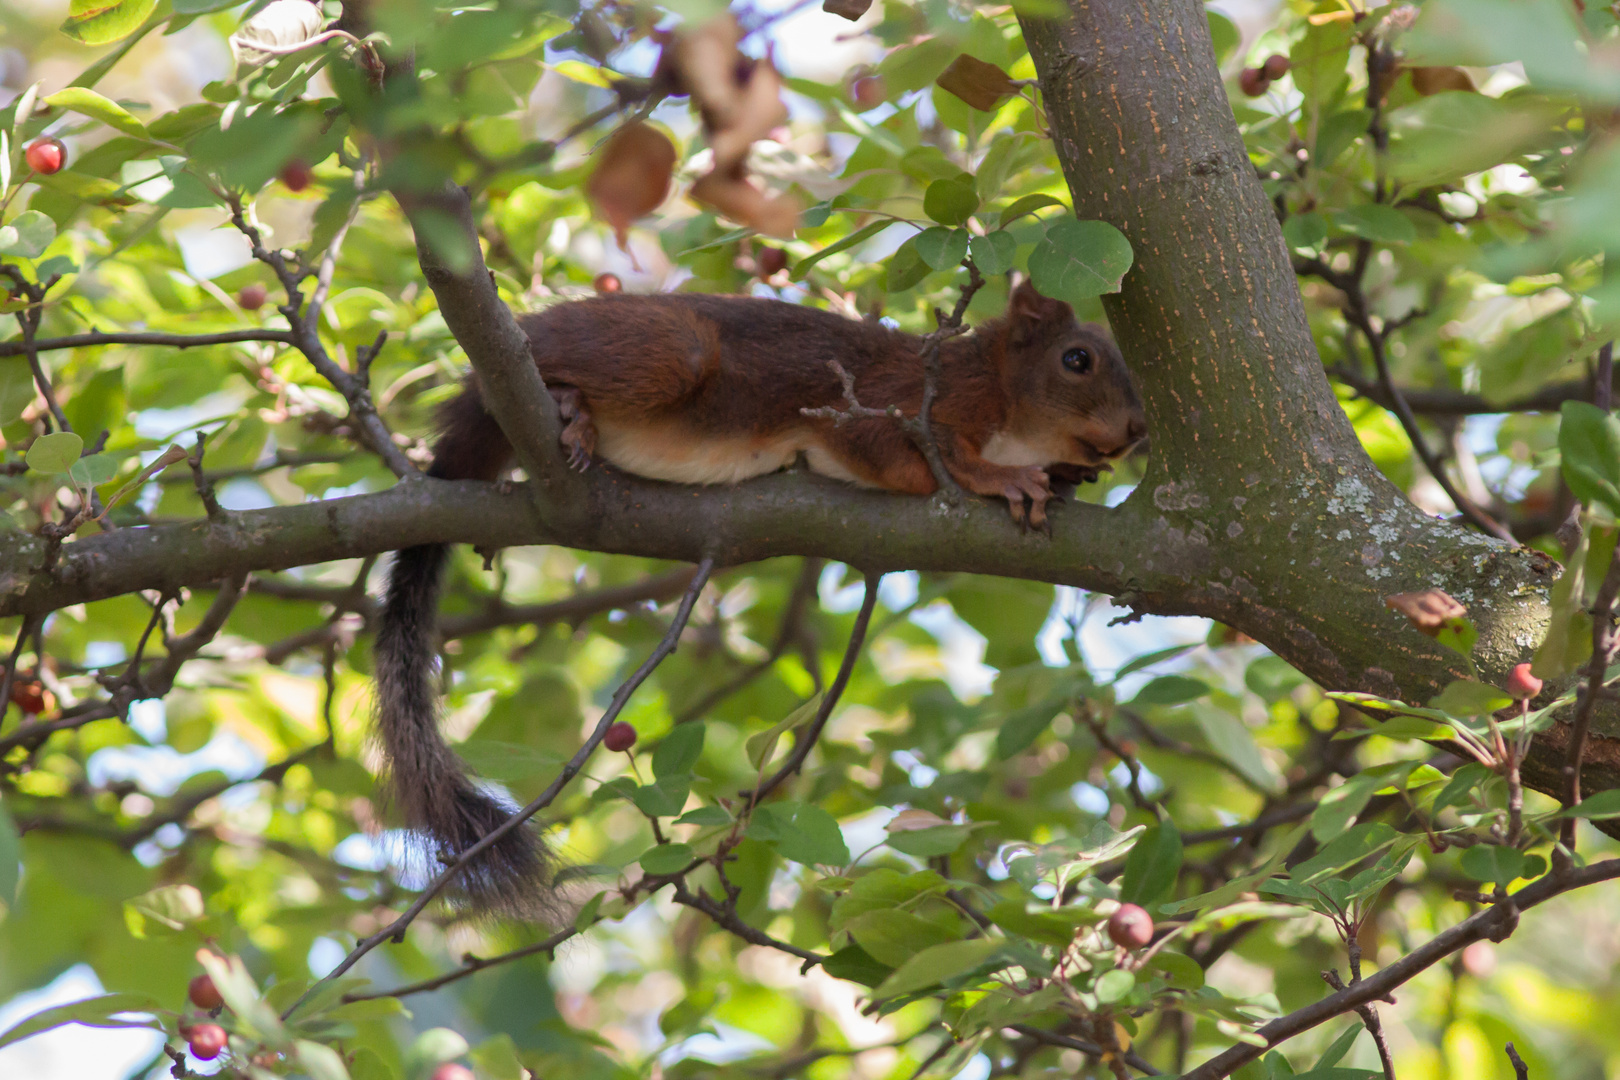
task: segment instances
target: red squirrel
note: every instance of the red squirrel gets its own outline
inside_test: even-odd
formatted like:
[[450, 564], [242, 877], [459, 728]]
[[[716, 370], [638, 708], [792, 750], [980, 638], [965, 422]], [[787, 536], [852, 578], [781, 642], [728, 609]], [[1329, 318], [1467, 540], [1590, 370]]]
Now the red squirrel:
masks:
[[[884, 416], [835, 421], [803, 412], [847, 404], [835, 363], [853, 377], [855, 396], [863, 406], [917, 412], [924, 384], [920, 337], [808, 307], [767, 299], [694, 294], [615, 295], [564, 303], [520, 318], [538, 368], [566, 423], [560, 438], [576, 468], [598, 459], [645, 478], [696, 484], [731, 483], [778, 470], [803, 457], [812, 471], [861, 485], [920, 495], [937, 488], [925, 458], [896, 422]], [[1078, 323], [1069, 304], [1044, 297], [1026, 282], [1013, 288], [1006, 314], [943, 343], [931, 425], [948, 473], [969, 492], [1004, 499], [1019, 524], [1042, 526], [1053, 480], [1092, 480], [1147, 433], [1141, 404], [1116, 344], [1099, 326]], [[394, 559], [375, 645], [379, 727], [393, 798], [438, 857], [449, 860], [506, 819], [512, 808], [475, 784], [440, 734], [433, 681], [435, 612], [447, 545], [404, 548]], [[484, 408], [475, 378], [469, 377], [461, 394], [443, 406], [430, 477], [495, 480], [511, 466], [512, 446]], [[458, 885], [475, 907], [522, 915], [536, 911], [547, 859], [535, 830], [514, 829], [471, 864]]]

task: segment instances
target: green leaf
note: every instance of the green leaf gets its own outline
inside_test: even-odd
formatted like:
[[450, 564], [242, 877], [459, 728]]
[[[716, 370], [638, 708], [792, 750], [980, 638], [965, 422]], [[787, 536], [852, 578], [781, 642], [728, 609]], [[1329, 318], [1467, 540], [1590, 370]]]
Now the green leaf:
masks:
[[999, 227], [1004, 229], [1016, 219], [1049, 207], [1065, 207], [1064, 203], [1059, 199], [1050, 195], [1037, 193], [1019, 198], [1002, 211], [999, 220]]
[[0, 904], [9, 910], [15, 903], [17, 885], [19, 881], [22, 856], [20, 838], [14, 822], [4, 803], [0, 801]]
[[1341, 871], [1381, 851], [1395, 842], [1398, 835], [1391, 827], [1381, 822], [1371, 822], [1357, 825], [1325, 844], [1317, 854], [1293, 867], [1290, 873], [1291, 881], [1301, 885], [1308, 885], [1337, 874]]
[[95, 454], [77, 459], [69, 468], [70, 477], [82, 488], [96, 487], [113, 479], [118, 473], [121, 463], [117, 457], [107, 454]]
[[1563, 812], [1565, 816], [1592, 819], [1607, 819], [1620, 817], [1620, 789], [1612, 789], [1597, 793], [1585, 798], [1576, 806]]
[[723, 808], [717, 805], [699, 806], [675, 819], [675, 824], [692, 825], [703, 827], [711, 827], [729, 825], [733, 820], [732, 816]]
[[689, 796], [691, 779], [690, 773], [658, 777], [653, 784], [637, 786], [630, 794], [631, 801], [648, 817], [660, 817], [673, 816], [681, 813]]
[[154, 1012], [158, 1006], [155, 1000], [143, 994], [133, 993], [113, 993], [74, 1002], [40, 1011], [0, 1034], [0, 1049], [40, 1033], [71, 1023], [100, 1028], [153, 1028], [157, 1026], [154, 1020], [120, 1020], [114, 1018], [116, 1014]]
[[1017, 245], [1013, 237], [1005, 231], [997, 230], [984, 235], [971, 237], [969, 247], [975, 264], [982, 274], [988, 276], [1005, 274], [1015, 266]]
[[653, 776], [660, 778], [689, 775], [701, 755], [705, 736], [705, 726], [701, 721], [677, 726], [664, 737], [653, 753], [652, 766]]
[[525, 1080], [526, 1073], [521, 1063], [514, 1040], [510, 1035], [502, 1033], [484, 1041], [472, 1050], [469, 1055], [481, 1077], [487, 1076], [488, 1080]]
[[238, 956], [222, 957], [208, 949], [200, 949], [197, 958], [234, 1014], [237, 1024], [235, 1030], [250, 1038], [280, 1046], [286, 1043], [286, 1033], [277, 1011], [263, 999], [257, 986]]
[[1099, 1001], [1104, 1004], [1111, 1004], [1121, 1001], [1134, 990], [1136, 983], [1135, 977], [1131, 972], [1116, 968], [1102, 974], [1097, 980], [1094, 986], [1094, 991]]
[[50, 475], [67, 472], [78, 459], [83, 447], [83, 439], [73, 432], [57, 432], [36, 438], [24, 458], [29, 468], [46, 475]]
[[923, 231], [914, 238], [917, 253], [928, 266], [935, 270], [945, 270], [958, 265], [967, 254], [971, 235], [964, 229], [952, 229], [936, 226]]
[[1366, 204], [1337, 212], [1334, 216], [1334, 221], [1338, 228], [1350, 235], [1380, 243], [1411, 243], [1417, 239], [1416, 228], [1405, 214], [1391, 206], [1379, 204]]
[[827, 257], [856, 246], [877, 235], [896, 222], [892, 219], [885, 218], [872, 222], [798, 261], [792, 268], [790, 274], [791, 280], [798, 281], [803, 279], [809, 270]]
[[1327, 221], [1322, 213], [1312, 212], [1291, 216], [1283, 223], [1282, 230], [1285, 240], [1290, 248], [1316, 250], [1326, 241], [1328, 234]]
[[877, 987], [892, 972], [892, 967], [879, 962], [858, 945], [852, 944], [833, 953], [822, 965], [825, 971], [836, 978], [859, 983], [869, 987]]
[[1391, 174], [1401, 180], [1417, 186], [1430, 186], [1487, 169], [1510, 158], [1540, 139], [1552, 116], [1546, 103], [1523, 99], [1509, 101], [1459, 90], [1434, 94], [1392, 111], [1386, 121], [1392, 138], [1387, 160]]
[[924, 195], [924, 212], [933, 220], [946, 226], [960, 226], [977, 211], [980, 201], [971, 178], [938, 179], [928, 186]]
[[[992, 923], [1007, 933], [1041, 943], [1063, 948], [1071, 944], [1080, 926], [1102, 922], [1102, 916], [1089, 908], [1064, 908], [1054, 909], [1047, 905], [1029, 906], [1020, 901], [1008, 899], [998, 902], [985, 913]], [[1076, 915], [1084, 917], [1084, 921], [1077, 920]]]
[[1534, 654], [1531, 673], [1542, 679], [1554, 679], [1576, 670], [1586, 663], [1592, 652], [1592, 618], [1587, 605], [1585, 583], [1586, 565], [1591, 546], [1591, 530], [1583, 528], [1563, 572], [1554, 583], [1549, 595], [1550, 615], [1546, 635]]
[[1330, 1068], [1338, 1064], [1349, 1051], [1362, 1031], [1361, 1025], [1352, 1024], [1343, 1034], [1335, 1040], [1316, 1062], [1314, 1069], [1321, 1069]]
[[92, 90], [79, 86], [71, 86], [43, 99], [46, 104], [82, 114], [105, 124], [127, 135], [142, 139], [150, 139], [150, 134], [144, 124], [117, 103]]
[[73, 0], [69, 17], [60, 27], [63, 33], [85, 45], [98, 46], [112, 43], [128, 36], [140, 28], [156, 7], [157, 0]]
[[1183, 954], [1160, 949], [1145, 965], [1145, 969], [1161, 973], [1168, 981], [1172, 989], [1183, 990], [1196, 990], [1204, 985], [1204, 968], [1190, 957]]
[[957, 939], [953, 934], [938, 923], [929, 921], [909, 912], [891, 909], [867, 912], [853, 919], [845, 928], [853, 939], [875, 960], [897, 968], [925, 949]]
[[[1365, 772], [1350, 778], [1338, 787], [1329, 790], [1320, 801], [1311, 818], [1311, 831], [1317, 842], [1326, 842], [1341, 834], [1352, 825], [1374, 793], [1390, 783], [1388, 776], [1382, 773]], [[1408, 772], [1418, 763], [1403, 763]]]
[[1043, 295], [1076, 304], [1100, 295], [1118, 291], [1134, 257], [1129, 241], [1117, 228], [1103, 221], [1080, 221], [1068, 216], [1055, 220], [1029, 258], [1031, 281]]
[[1196, 643], [1166, 647], [1138, 656], [1129, 661], [1117, 670], [1112, 681], [1117, 682], [1127, 676], [1168, 659], [1178, 656], [1196, 647]]
[[516, 781], [555, 769], [563, 764], [566, 759], [562, 755], [531, 746], [475, 737], [457, 744], [453, 749], [480, 776], [499, 781]]
[[1271, 763], [1261, 752], [1253, 733], [1242, 719], [1227, 710], [1213, 707], [1205, 703], [1194, 703], [1191, 711], [1210, 747], [1240, 774], [1261, 789], [1270, 792], [1281, 792], [1283, 785], [1282, 778]]
[[974, 826], [952, 824], [925, 829], [895, 832], [888, 834], [886, 842], [889, 847], [915, 857], [927, 859], [949, 854], [957, 850], [974, 831]]
[[331, 1048], [320, 1043], [301, 1039], [294, 1042], [297, 1059], [312, 1080], [350, 1080], [349, 1074], [341, 1055]]
[[968, 974], [1002, 952], [1004, 943], [997, 939], [977, 939], [966, 941], [954, 941], [928, 947], [913, 955], [875, 989], [875, 997], [887, 997], [911, 993]]
[[175, 884], [161, 887], [126, 901], [124, 907], [126, 925], [134, 937], [145, 938], [180, 932], [203, 919], [206, 913], [202, 894], [195, 886], [188, 884]]
[[1063, 699], [1051, 699], [1015, 710], [1007, 715], [999, 724], [996, 735], [996, 755], [998, 760], [1006, 760], [1021, 752], [1030, 745], [1046, 730], [1065, 703]]
[[886, 274], [886, 290], [890, 293], [902, 292], [913, 287], [927, 277], [931, 269], [918, 252], [915, 236], [904, 242], [889, 259]]
[[1147, 908], [1168, 897], [1173, 890], [1182, 864], [1182, 840], [1173, 822], [1166, 821], [1147, 829], [1131, 850], [1123, 872], [1120, 900]]
[[1173, 705], [1197, 699], [1206, 695], [1210, 689], [1208, 684], [1199, 679], [1177, 675], [1167, 675], [1156, 678], [1141, 688], [1130, 703], [1134, 706]]
[[1495, 712], [1512, 704], [1514, 700], [1499, 688], [1472, 679], [1459, 679], [1451, 682], [1441, 692], [1428, 702], [1429, 707], [1452, 716], [1480, 716]]
[[1563, 475], [1572, 492], [1586, 504], [1600, 503], [1620, 517], [1620, 418], [1587, 402], [1569, 401], [1562, 406], [1558, 440]]
[[814, 805], [794, 802], [767, 803], [755, 809], [746, 834], [751, 838], [771, 845], [786, 858], [807, 865], [843, 866], [850, 861], [850, 853], [836, 821], [826, 810]]
[[695, 857], [695, 851], [690, 845], [682, 843], [675, 843], [656, 846], [643, 853], [638, 862], [648, 874], [661, 875], [679, 872], [692, 862]]
[[1206, 9], [1206, 15], [1215, 56], [1218, 64], [1224, 64], [1226, 59], [1241, 43], [1242, 35], [1230, 18], [1211, 9]]
[[42, 254], [56, 237], [56, 225], [51, 219], [39, 211], [29, 210], [18, 215], [9, 223], [0, 227], [0, 254], [33, 259]]
[[786, 732], [813, 719], [821, 706], [822, 694], [818, 693], [772, 727], [749, 738], [744, 745], [750, 765], [757, 770], [772, 757], [779, 739]]
[[1515, 849], [1500, 845], [1480, 844], [1465, 850], [1459, 860], [1459, 865], [1464, 872], [1476, 880], [1498, 884], [1505, 887], [1518, 878], [1537, 876], [1546, 863], [1538, 856], [1530, 856]]

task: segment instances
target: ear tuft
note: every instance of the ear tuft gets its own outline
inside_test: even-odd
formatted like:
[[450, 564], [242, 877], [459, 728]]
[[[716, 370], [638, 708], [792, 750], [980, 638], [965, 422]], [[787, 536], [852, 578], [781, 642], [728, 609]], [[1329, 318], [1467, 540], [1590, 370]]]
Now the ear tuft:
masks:
[[1039, 322], [1047, 315], [1051, 302], [1037, 291], [1027, 278], [1017, 282], [1010, 295], [1008, 309], [1009, 316], [1016, 322]]

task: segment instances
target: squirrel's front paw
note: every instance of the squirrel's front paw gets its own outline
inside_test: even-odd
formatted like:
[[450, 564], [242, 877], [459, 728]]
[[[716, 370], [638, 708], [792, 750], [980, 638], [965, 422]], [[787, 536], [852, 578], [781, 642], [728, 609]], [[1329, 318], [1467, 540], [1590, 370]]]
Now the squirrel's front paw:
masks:
[[[1044, 529], [1048, 526], [1044, 505], [1053, 497], [1047, 472], [1038, 466], [1027, 466], [1011, 471], [1002, 493], [1007, 500], [1012, 519], [1024, 527]], [[1029, 505], [1026, 515], [1026, 499]]]

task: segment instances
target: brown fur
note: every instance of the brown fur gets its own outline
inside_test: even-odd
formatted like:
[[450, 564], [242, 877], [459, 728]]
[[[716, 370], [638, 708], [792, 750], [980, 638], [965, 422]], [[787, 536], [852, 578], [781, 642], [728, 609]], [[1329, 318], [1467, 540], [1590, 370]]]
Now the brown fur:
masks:
[[[689, 294], [652, 296], [612, 295], [563, 304], [521, 318], [540, 372], [566, 421], [561, 440], [579, 468], [598, 456], [629, 472], [691, 484], [725, 482], [773, 471], [803, 454], [813, 470], [857, 483], [912, 494], [930, 494], [937, 484], [922, 454], [891, 418], [866, 418], [839, 424], [800, 411], [846, 404], [832, 360], [853, 376], [856, 396], [863, 406], [917, 412], [924, 388], [921, 338], [775, 300]], [[1014, 289], [1006, 314], [944, 344], [932, 419], [944, 462], [954, 478], [973, 493], [1006, 499], [1015, 520], [1042, 525], [1052, 477], [1070, 483], [1092, 478], [1146, 433], [1140, 403], [1118, 349], [1101, 328], [1078, 323], [1068, 305], [1041, 296], [1026, 284]], [[451, 859], [504, 819], [512, 808], [476, 785], [439, 734], [433, 679], [433, 618], [446, 546], [424, 545], [397, 553], [375, 643], [379, 726], [395, 801], [440, 860]], [[495, 480], [510, 464], [511, 445], [483, 406], [477, 382], [470, 376], [462, 394], [442, 408], [432, 477]], [[545, 852], [533, 830], [516, 829], [473, 864], [458, 884], [475, 906], [525, 916], [542, 909]], [[1090, 370], [1077, 375], [1063, 366], [1066, 351], [1087, 350]]]

